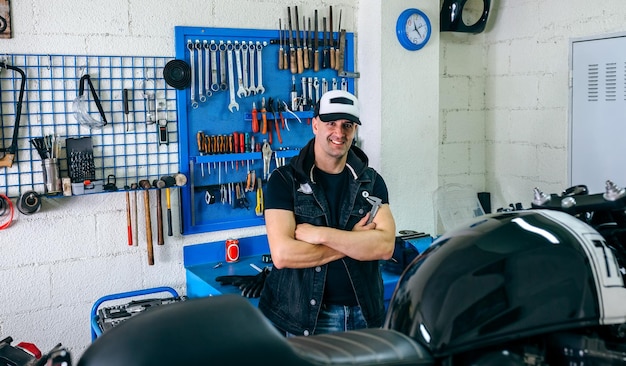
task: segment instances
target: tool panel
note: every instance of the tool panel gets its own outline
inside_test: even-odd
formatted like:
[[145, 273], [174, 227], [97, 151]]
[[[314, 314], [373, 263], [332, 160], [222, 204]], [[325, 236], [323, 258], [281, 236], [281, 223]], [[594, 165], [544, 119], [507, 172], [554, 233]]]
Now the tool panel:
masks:
[[[313, 136], [310, 125], [316, 100], [325, 90], [340, 89], [354, 91], [354, 72], [344, 71], [353, 69], [354, 36], [344, 31], [314, 31], [309, 18], [308, 27], [297, 25], [298, 32], [289, 32], [281, 20], [280, 30], [180, 27], [175, 28], [176, 58], [189, 64], [190, 82], [177, 90], [177, 109], [179, 125], [179, 170], [190, 178], [190, 184], [182, 188], [182, 232], [187, 234], [263, 225], [263, 187], [272, 169], [287, 163]], [[341, 60], [330, 65], [330, 54], [324, 46], [332, 37], [338, 45], [342, 40]], [[288, 46], [288, 38], [299, 39], [298, 48]], [[320, 46], [316, 57], [315, 43]], [[333, 54], [339, 60], [339, 50]]]

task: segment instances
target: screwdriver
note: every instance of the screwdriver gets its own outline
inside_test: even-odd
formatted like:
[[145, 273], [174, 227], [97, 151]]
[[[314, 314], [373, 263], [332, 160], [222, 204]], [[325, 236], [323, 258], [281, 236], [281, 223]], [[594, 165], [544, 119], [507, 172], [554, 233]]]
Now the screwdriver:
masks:
[[[204, 134], [202, 131], [198, 131], [197, 134], [197, 140], [198, 150], [200, 155], [204, 155], [203, 142], [204, 138]], [[204, 166], [201, 162], [201, 174], [203, 178], [204, 176]]]
[[284, 55], [284, 51], [282, 39], [282, 21], [279, 17], [279, 50], [278, 63], [278, 67], [279, 71], [284, 69], [283, 59]]
[[252, 107], [252, 130], [254, 133], [258, 133], [259, 131], [259, 124], [257, 111], [255, 102], [253, 102]]
[[261, 110], [262, 118], [262, 127], [261, 132], [262, 134], [266, 134], [267, 132], [267, 120], [265, 102], [265, 97], [263, 97], [262, 100], [262, 106]]

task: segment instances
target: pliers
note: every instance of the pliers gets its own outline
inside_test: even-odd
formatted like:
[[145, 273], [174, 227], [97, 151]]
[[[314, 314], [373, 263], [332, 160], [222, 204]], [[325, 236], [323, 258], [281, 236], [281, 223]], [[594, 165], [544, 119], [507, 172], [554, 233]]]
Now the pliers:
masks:
[[288, 124], [282, 113], [285, 109], [286, 107], [286, 103], [282, 102], [281, 102], [279, 98], [277, 101], [278, 109], [278, 114], [281, 121], [281, 124], [282, 128], [288, 130], [286, 131], [290, 131]]
[[268, 110], [273, 116], [274, 121], [274, 125], [279, 143], [282, 144], [282, 138], [280, 132], [280, 128], [279, 128], [277, 116], [276, 117], [277, 112], [274, 107], [274, 102], [273, 98], [270, 97], [268, 101]]

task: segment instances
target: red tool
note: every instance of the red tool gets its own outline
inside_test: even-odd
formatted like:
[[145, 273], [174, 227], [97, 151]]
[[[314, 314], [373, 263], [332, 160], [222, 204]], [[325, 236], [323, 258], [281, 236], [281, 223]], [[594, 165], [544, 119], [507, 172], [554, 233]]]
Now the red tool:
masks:
[[[267, 111], [265, 105], [265, 99], [263, 96], [262, 101], [262, 109], [261, 107], [262, 120], [263, 124], [262, 122], [261, 132], [262, 134], [266, 134], [267, 132], [267, 118], [266, 113]], [[257, 131], [258, 133], [258, 128]]]
[[127, 220], [128, 240], [128, 245], [131, 246], [133, 245], [132, 221], [131, 214], [131, 212], [129, 192], [130, 187], [125, 187], [126, 205]]
[[254, 133], [258, 133], [259, 132], [259, 128], [258, 113], [257, 111], [255, 102], [253, 102], [252, 107], [252, 130]]

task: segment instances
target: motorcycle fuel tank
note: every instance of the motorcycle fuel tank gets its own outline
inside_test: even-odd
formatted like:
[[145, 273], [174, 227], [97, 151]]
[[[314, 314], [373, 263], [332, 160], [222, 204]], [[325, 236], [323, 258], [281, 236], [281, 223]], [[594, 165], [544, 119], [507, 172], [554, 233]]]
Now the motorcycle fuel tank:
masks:
[[600, 284], [594, 276], [593, 260], [589, 259], [589, 248], [596, 239], [603, 239], [599, 234], [573, 217], [563, 213], [544, 210], [532, 210], [493, 214], [479, 217], [472, 223], [449, 232], [436, 240], [431, 247], [409, 265], [400, 279], [389, 305], [385, 327], [407, 334], [430, 349], [435, 358], [500, 342], [526, 337], [547, 332], [598, 324], [601, 313], [598, 288]]

